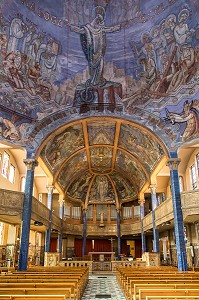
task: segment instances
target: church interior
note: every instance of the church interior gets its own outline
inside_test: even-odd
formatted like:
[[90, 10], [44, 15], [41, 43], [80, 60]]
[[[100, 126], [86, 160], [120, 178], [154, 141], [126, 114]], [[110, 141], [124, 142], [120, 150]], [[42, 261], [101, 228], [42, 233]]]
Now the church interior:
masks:
[[[199, 2], [195, 0], [98, 0], [0, 0], [0, 272], [6, 276], [0, 282], [0, 299], [101, 299], [113, 298], [117, 300], [128, 299], [153, 299], [174, 299], [172, 292], [174, 281], [170, 282], [169, 272], [180, 281], [175, 299], [199, 299], [199, 204]], [[167, 286], [160, 296], [147, 291], [143, 281], [144, 272], [150, 281], [150, 272], [165, 284], [162, 277], [167, 276]], [[141, 281], [133, 284], [130, 280], [136, 272]], [[148, 282], [153, 289], [159, 283]], [[68, 283], [64, 288], [61, 284], [64, 280]], [[35, 286], [33, 290], [30, 279], [34, 281]], [[187, 279], [181, 282], [183, 273]], [[16, 276], [24, 276], [19, 282]], [[186, 292], [181, 285], [186, 285]]]

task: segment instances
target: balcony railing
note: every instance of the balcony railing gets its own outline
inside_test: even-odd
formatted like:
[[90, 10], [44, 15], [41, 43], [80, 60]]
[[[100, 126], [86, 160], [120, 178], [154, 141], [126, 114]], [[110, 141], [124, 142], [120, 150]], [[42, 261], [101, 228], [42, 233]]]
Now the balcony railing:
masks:
[[[2, 189], [0, 189], [0, 214], [5, 215], [13, 216], [17, 216], [20, 225], [23, 208], [24, 194], [20, 192], [13, 191]], [[183, 214], [184, 221], [189, 221], [195, 215], [199, 215], [199, 207], [198, 203], [199, 195], [199, 190], [190, 191], [181, 193], [181, 198]], [[159, 205], [155, 210], [155, 217], [157, 226], [173, 219], [173, 208], [172, 199], [170, 198], [164, 202]], [[42, 222], [46, 226], [48, 226], [49, 218], [49, 209], [43, 204], [33, 197], [32, 202], [32, 212], [31, 217], [33, 220]], [[103, 234], [103, 236], [117, 235], [117, 227], [116, 222], [109, 224], [105, 223], [105, 227], [100, 227], [99, 224], [90, 224], [88, 221], [87, 226], [87, 235], [94, 235], [98, 236]], [[127, 224], [122, 222], [121, 227], [121, 234], [122, 236], [130, 234], [138, 234], [141, 232], [140, 223], [139, 219], [131, 220], [133, 221]], [[66, 219], [63, 223], [63, 231], [70, 234], [74, 233], [78, 235], [82, 236], [83, 225], [81, 224], [79, 220], [75, 222], [70, 222], [70, 219]], [[143, 222], [144, 231], [151, 230], [152, 228], [152, 213], [150, 213], [144, 217]], [[60, 231], [62, 224], [62, 220], [57, 216], [53, 213], [52, 222], [52, 228]]]
[[21, 215], [23, 211], [23, 204], [24, 194], [20, 192], [13, 191], [2, 189], [0, 189], [0, 214], [5, 215], [19, 215], [21, 219]]
[[181, 193], [181, 200], [183, 213], [183, 217], [184, 221], [188, 221], [189, 217], [193, 215], [199, 215], [199, 190], [197, 189], [198, 190], [194, 190], [186, 192]]
[[173, 199], [169, 198], [168, 199], [159, 205], [155, 210], [155, 214], [156, 226], [158, 226], [167, 221], [169, 221], [173, 219], [174, 218], [173, 211], [173, 207], [172, 200]]

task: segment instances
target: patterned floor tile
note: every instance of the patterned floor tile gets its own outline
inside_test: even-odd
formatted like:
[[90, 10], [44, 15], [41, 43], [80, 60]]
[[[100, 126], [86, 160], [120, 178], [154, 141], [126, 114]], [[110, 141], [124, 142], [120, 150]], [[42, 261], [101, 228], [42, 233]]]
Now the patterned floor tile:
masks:
[[[93, 275], [89, 277], [89, 281], [83, 295], [82, 300], [95, 300], [99, 299], [104, 300], [110, 299], [115, 300], [125, 300], [125, 297], [118, 284], [115, 276], [101, 276]], [[99, 297], [100, 295], [104, 295], [104, 298]], [[110, 295], [107, 298], [106, 295]], [[95, 297], [98, 296], [98, 298]], [[111, 294], [111, 299], [110, 297]]]

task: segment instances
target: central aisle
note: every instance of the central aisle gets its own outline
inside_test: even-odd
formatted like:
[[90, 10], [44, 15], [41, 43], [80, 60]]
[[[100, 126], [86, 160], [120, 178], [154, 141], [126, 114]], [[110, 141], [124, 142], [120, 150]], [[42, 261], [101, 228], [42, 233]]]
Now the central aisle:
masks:
[[109, 299], [120, 300], [125, 300], [125, 297], [118, 284], [116, 278], [116, 276], [98, 275], [92, 275], [89, 277], [89, 281], [83, 295], [82, 300], [90, 300], [103, 299], [105, 300]]

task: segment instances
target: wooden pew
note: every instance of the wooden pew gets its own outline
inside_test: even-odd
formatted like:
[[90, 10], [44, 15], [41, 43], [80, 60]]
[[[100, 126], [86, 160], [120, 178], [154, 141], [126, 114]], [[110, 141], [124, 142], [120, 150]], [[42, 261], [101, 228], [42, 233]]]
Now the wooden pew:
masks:
[[175, 298], [172, 296], [148, 296], [147, 295], [146, 300], [198, 300], [199, 298], [194, 296], [175, 296]]
[[118, 268], [117, 273], [117, 279], [127, 299], [133, 299], [134, 289], [134, 284], [153, 284], [151, 283], [158, 284], [173, 284], [177, 283], [179, 284], [183, 284], [186, 282], [198, 284], [199, 282], [199, 273], [191, 271], [187, 272], [179, 272], [173, 268], [169, 269], [165, 268], [128, 268], [121, 267], [123, 268]]
[[186, 289], [199, 289], [199, 281], [197, 284], [193, 283], [187, 283], [183, 282], [185, 283], [176, 283], [170, 284], [172, 283], [165, 284], [161, 283], [161, 284], [156, 283], [154, 284], [148, 283], [150, 284], [134, 284], [134, 295], [129, 299], [133, 299], [136, 300], [138, 298], [139, 294], [139, 290], [142, 289], [148, 289], [146, 290], [153, 289]]
[[42, 272], [15, 272], [12, 274], [7, 274], [0, 276], [0, 299], [2, 299], [1, 295], [4, 294], [10, 296], [16, 296], [19, 294], [26, 294], [35, 295], [35, 299], [41, 294], [44, 296], [50, 294], [55, 297], [60, 294], [61, 300], [64, 297], [68, 299], [81, 299], [83, 292], [88, 281], [89, 273], [89, 267], [63, 267], [55, 268], [53, 271], [52, 268], [45, 269], [42, 267]]
[[14, 296], [10, 295], [0, 295], [0, 299], [5, 300], [28, 300], [26, 299], [33, 300], [35, 299], [40, 300], [66, 300], [66, 299], [65, 295], [55, 295], [57, 296], [51, 295], [18, 295]]
[[199, 300], [199, 289], [140, 289], [139, 292], [139, 300], [146, 300], [146, 297], [149, 296], [160, 296], [158, 297], [167, 296], [174, 296], [172, 297], [181, 296], [197, 296]]
[[145, 285], [147, 289], [147, 287], [153, 285], [158, 287], [159, 285], [162, 287], [164, 285], [172, 284], [175, 285], [181, 284], [182, 285], [196, 284], [198, 285], [199, 284], [199, 280], [193, 280], [195, 281], [189, 280], [185, 280], [187, 281], [181, 280], [167, 280], [161, 279], [163, 280], [139, 280], [131, 282], [131, 283], [130, 287], [128, 291], [124, 290], [126, 291], [126, 298], [129, 299], [134, 299], [135, 291], [135, 285]]
[[23, 288], [12, 288], [12, 290], [8, 290], [7, 288], [0, 288], [0, 295], [7, 295], [11, 296], [24, 295], [30, 295], [34, 296], [39, 295], [52, 295], [56, 296], [59, 295], [63, 296], [64, 294], [65, 299], [77, 299], [76, 295], [72, 294], [71, 292], [71, 288], [30, 288], [25, 288], [21, 287]]

